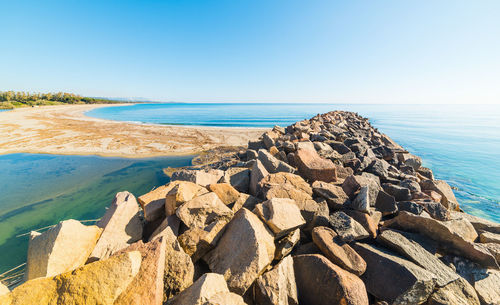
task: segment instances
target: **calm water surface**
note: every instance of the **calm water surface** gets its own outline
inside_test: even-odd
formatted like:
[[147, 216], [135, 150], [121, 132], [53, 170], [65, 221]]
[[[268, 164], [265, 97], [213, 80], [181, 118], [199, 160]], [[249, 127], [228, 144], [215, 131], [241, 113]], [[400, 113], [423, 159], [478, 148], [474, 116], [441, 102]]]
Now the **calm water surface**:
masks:
[[460, 190], [455, 192], [464, 210], [476, 215], [500, 222], [500, 106], [492, 105], [384, 105], [302, 104], [242, 104], [168, 103], [166, 104], [138, 104], [129, 106], [101, 108], [90, 111], [88, 115], [100, 118], [144, 123], [219, 126], [271, 127], [275, 124], [285, 126], [299, 120], [309, 118], [317, 114], [335, 110], [343, 110], [354, 111], [370, 119], [371, 123], [410, 151], [422, 157], [426, 166], [432, 168], [437, 178], [445, 180]]

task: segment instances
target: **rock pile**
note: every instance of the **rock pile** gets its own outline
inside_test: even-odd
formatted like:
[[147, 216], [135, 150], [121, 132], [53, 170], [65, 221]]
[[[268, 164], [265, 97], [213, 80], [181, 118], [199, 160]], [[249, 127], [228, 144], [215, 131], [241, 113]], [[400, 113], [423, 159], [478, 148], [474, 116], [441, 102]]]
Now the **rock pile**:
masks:
[[422, 166], [422, 159], [411, 154], [369, 124], [368, 120], [350, 112], [331, 112], [282, 128], [277, 126], [257, 140], [249, 142], [247, 149], [203, 168], [184, 169], [173, 174], [171, 182], [139, 197], [140, 211], [134, 196], [128, 192], [119, 193], [98, 226], [85, 226], [73, 220], [63, 222], [47, 232], [32, 234], [29, 250], [26, 282], [10, 292], [0, 285], [0, 304], [198, 304], [202, 305], [267, 304], [279, 305], [308, 304], [500, 304], [500, 225], [461, 212], [451, 187], [445, 181], [435, 180], [431, 170]]

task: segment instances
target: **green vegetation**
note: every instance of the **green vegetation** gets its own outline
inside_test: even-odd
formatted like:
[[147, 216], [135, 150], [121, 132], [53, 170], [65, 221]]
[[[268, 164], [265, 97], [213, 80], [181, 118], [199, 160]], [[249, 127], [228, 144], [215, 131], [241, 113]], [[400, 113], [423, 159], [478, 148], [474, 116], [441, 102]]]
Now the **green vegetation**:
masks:
[[32, 93], [26, 92], [4, 91], [0, 91], [0, 109], [11, 109], [19, 107], [27, 107], [49, 105], [76, 104], [103, 104], [120, 103], [122, 102], [107, 99], [99, 98], [84, 97], [75, 94], [62, 92], [54, 93]]

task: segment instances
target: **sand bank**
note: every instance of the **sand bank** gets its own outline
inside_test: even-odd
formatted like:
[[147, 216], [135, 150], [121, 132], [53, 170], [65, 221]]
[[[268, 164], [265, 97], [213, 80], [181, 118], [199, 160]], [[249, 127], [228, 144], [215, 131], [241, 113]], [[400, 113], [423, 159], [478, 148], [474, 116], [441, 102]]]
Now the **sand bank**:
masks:
[[109, 107], [114, 105], [65, 105], [61, 106], [47, 106], [35, 108], [21, 108], [5, 112], [0, 112], [0, 154], [19, 153], [75, 154], [82, 155], [93, 155], [127, 157], [146, 157], [193, 154], [219, 146], [235, 146], [246, 145], [249, 139], [254, 139], [261, 135], [266, 129], [249, 128], [234, 128], [183, 126], [170, 126], [137, 124], [99, 119], [85, 116], [85, 112], [98, 107]]

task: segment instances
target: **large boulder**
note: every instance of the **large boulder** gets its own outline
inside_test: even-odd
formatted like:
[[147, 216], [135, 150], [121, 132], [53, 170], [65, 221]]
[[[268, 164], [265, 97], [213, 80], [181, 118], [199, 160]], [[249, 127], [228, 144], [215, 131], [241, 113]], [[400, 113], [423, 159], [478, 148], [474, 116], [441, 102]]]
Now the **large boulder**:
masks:
[[327, 304], [365, 305], [369, 304], [368, 298], [365, 286], [361, 280], [353, 274], [344, 270], [331, 262], [322, 255], [314, 254], [307, 254], [294, 256], [294, 268], [299, 300], [300, 304], [328, 305]]
[[219, 219], [202, 228], [194, 227], [187, 230], [181, 234], [178, 238], [179, 243], [184, 250], [191, 258], [193, 262], [197, 262], [200, 259], [207, 253], [214, 248], [224, 231], [225, 227], [229, 221], [229, 219]]
[[235, 215], [231, 221], [227, 226], [225, 231], [214, 249], [203, 258], [207, 261], [211, 271], [224, 275], [230, 290], [241, 295], [244, 294], [254, 281], [265, 269], [271, 263], [275, 252], [274, 237], [270, 230], [264, 225], [256, 215], [242, 207]]
[[398, 211], [398, 207], [395, 200], [394, 196], [390, 195], [384, 191], [379, 191], [378, 195], [377, 196], [375, 204], [375, 208], [379, 211], [383, 213], [383, 215], [388, 215], [396, 213]]
[[206, 188], [196, 184], [192, 182], [184, 181], [178, 181], [175, 185], [167, 194], [165, 198], [165, 202], [164, 206], [165, 212], [167, 216], [174, 215], [178, 207], [188, 201], [194, 198], [202, 195], [208, 193], [208, 191]]
[[434, 255], [425, 250], [418, 242], [408, 238], [402, 233], [392, 230], [385, 230], [377, 237], [377, 241], [388, 248], [389, 248], [411, 261], [435, 275], [437, 279], [437, 284], [439, 287], [443, 287], [452, 282], [457, 280], [459, 277], [453, 270], [442, 262]]
[[307, 200], [303, 201], [295, 202], [299, 208], [302, 216], [307, 223], [300, 229], [309, 234], [313, 228], [319, 224], [320, 220], [324, 220], [328, 219], [329, 215], [329, 209], [326, 201], [322, 201], [318, 202], [314, 200]]
[[480, 242], [483, 243], [495, 243], [500, 244], [500, 234], [497, 234], [489, 232], [482, 232], [479, 237]]
[[353, 200], [348, 202], [343, 205], [346, 207], [355, 210], [367, 213], [370, 211], [370, 200], [369, 196], [370, 192], [369, 190], [369, 186], [362, 186], [357, 194]]
[[281, 173], [270, 174], [264, 178], [258, 183], [262, 198], [268, 199], [277, 198], [288, 198], [293, 199], [297, 202], [312, 199], [312, 190], [309, 184], [300, 176], [291, 173], [279, 172]]
[[101, 234], [102, 229], [96, 226], [86, 226], [75, 220], [67, 220], [62, 222], [43, 233], [31, 232], [29, 244], [25, 279], [29, 280], [41, 277], [49, 277], [75, 269], [83, 265], [87, 260]]
[[280, 160], [279, 160], [272, 155], [268, 151], [264, 149], [260, 149], [258, 153], [258, 159], [263, 165], [269, 173], [286, 172], [290, 173], [294, 173], [295, 172], [295, 168]]
[[239, 198], [240, 194], [236, 189], [229, 184], [227, 183], [219, 183], [217, 184], [211, 184], [207, 186], [208, 190], [215, 193], [225, 205], [229, 205], [233, 203]]
[[111, 205], [103, 216], [95, 225], [103, 229], [102, 233], [89, 258], [90, 261], [108, 258], [109, 256], [118, 251], [141, 239], [143, 234], [143, 229], [142, 222], [139, 215], [139, 207], [135, 198], [130, 192], [120, 192], [115, 197]]
[[342, 188], [342, 187], [329, 183], [321, 181], [315, 181], [312, 185], [312, 189], [314, 194], [326, 200], [330, 209], [334, 210], [338, 210], [342, 208], [349, 200], [349, 198]]
[[160, 236], [161, 232], [162, 234], [166, 228], [169, 227], [172, 231], [175, 236], [178, 236], [179, 232], [180, 222], [181, 222], [179, 218], [175, 215], [171, 215], [167, 217], [166, 217], [160, 224], [153, 232], [149, 237], [149, 241], [150, 241]]
[[382, 186], [385, 192], [394, 197], [396, 201], [407, 201], [412, 199], [411, 193], [409, 189], [402, 186], [388, 183], [383, 183]]
[[257, 204], [261, 202], [261, 200], [256, 197], [244, 193], [240, 193], [240, 195], [236, 201], [235, 202], [231, 209], [235, 214], [240, 208], [245, 208], [249, 210], [253, 210]]
[[196, 227], [198, 228], [202, 228], [219, 219], [230, 219], [233, 215], [232, 210], [225, 205], [214, 192], [211, 192], [194, 198], [184, 203], [177, 209], [176, 214], [179, 218], [187, 227], [192, 228]]
[[223, 276], [219, 274], [213, 273], [206, 273], [201, 276], [195, 283], [172, 299], [167, 303], [170, 305], [203, 305], [218, 294], [221, 293], [228, 293], [228, 288]]
[[141, 206], [144, 213], [144, 217], [147, 221], [152, 222], [158, 219], [165, 217], [165, 200], [167, 193], [179, 183], [176, 182], [172, 182], [168, 184], [158, 187], [147, 193], [137, 198], [138, 201]]
[[477, 234], [470, 222], [464, 219], [458, 219], [447, 221], [439, 221], [429, 217], [419, 216], [407, 212], [401, 211], [398, 216], [385, 222], [384, 225], [390, 227], [401, 228], [405, 230], [415, 231], [424, 235], [442, 244], [443, 248], [446, 250], [468, 258], [481, 264], [484, 266], [498, 268], [495, 258], [489, 251], [476, 245], [473, 241], [477, 238]]
[[350, 242], [356, 240], [363, 239], [369, 237], [368, 233], [361, 224], [356, 221], [345, 213], [341, 211], [334, 213], [330, 215], [329, 220], [329, 226], [339, 235], [339, 239], [345, 242]]
[[277, 265], [271, 270], [261, 275], [257, 280], [255, 285], [256, 289], [255, 298], [257, 303], [261, 305], [298, 305], [298, 297], [293, 264], [293, 260], [291, 256], [287, 256]]
[[389, 302], [391, 304], [415, 304], [415, 305], [424, 303], [433, 291], [436, 284], [436, 278], [432, 273], [382, 248], [371, 245], [360, 243], [356, 243], [352, 246], [357, 252], [367, 263], [367, 268], [365, 272], [361, 277], [365, 284], [368, 292], [379, 299]]
[[176, 180], [185, 181], [189, 181], [202, 186], [206, 186], [210, 184], [214, 184], [218, 182], [224, 175], [224, 171], [214, 169], [202, 170], [188, 169], [184, 169], [179, 171], [174, 172], [171, 177], [171, 181], [178, 181]]
[[277, 239], [296, 229], [304, 225], [305, 221], [301, 214], [300, 210], [293, 199], [281, 198], [274, 198], [264, 202], [261, 204], [256, 205], [255, 212], [269, 227], [274, 233]]
[[134, 251], [140, 251], [142, 258], [142, 262], [138, 273], [127, 288], [119, 296], [116, 300], [113, 305], [127, 305], [131, 304], [138, 305], [159, 305], [163, 304], [164, 280], [163, 281], [165, 266], [165, 247], [166, 245], [164, 237], [160, 237], [151, 242], [145, 244], [141, 240], [116, 253], [119, 254]]
[[234, 188], [240, 192], [248, 193], [249, 189], [250, 179], [250, 170], [246, 168], [240, 167], [231, 167], [226, 170], [223, 177], [220, 182], [227, 183], [231, 184]]
[[457, 305], [481, 305], [477, 294], [473, 287], [463, 278], [459, 277], [458, 279], [450, 283], [443, 287], [437, 289], [429, 298], [427, 302], [428, 305], [446, 305], [450, 304]]
[[338, 240], [337, 235], [331, 228], [320, 226], [313, 229], [312, 234], [312, 239], [316, 246], [320, 249], [324, 256], [328, 258], [331, 262], [341, 267], [346, 270], [359, 276], [366, 270], [366, 263], [348, 244]]
[[295, 157], [298, 168], [301, 175], [311, 182], [316, 181], [333, 182], [337, 181], [336, 170], [335, 166], [331, 160], [325, 159], [319, 156], [316, 150], [304, 149], [299, 149], [296, 153]]
[[300, 229], [296, 229], [296, 230], [288, 234], [276, 242], [276, 248], [274, 258], [275, 260], [279, 261], [284, 257], [291, 253], [291, 252], [295, 246], [296, 246], [300, 239], [300, 235], [301, 231]]
[[434, 191], [438, 193], [442, 196], [441, 203], [446, 207], [451, 210], [458, 210], [459, 206], [458, 202], [451, 188], [445, 181], [441, 180], [424, 180], [420, 182], [421, 190], [430, 190]]
[[373, 175], [364, 175], [366, 176], [358, 175], [351, 175], [346, 178], [342, 184], [342, 188], [347, 195], [350, 199], [354, 199], [357, 193], [361, 188], [363, 186], [369, 186], [369, 198], [370, 206], [374, 206], [376, 201], [377, 196], [380, 189], [379, 178]]
[[256, 161], [253, 165], [251, 172], [250, 177], [249, 191], [251, 195], [258, 197], [260, 190], [259, 182], [265, 177], [269, 175], [269, 173], [261, 162], [260, 160], [256, 160]]
[[474, 228], [478, 231], [480, 230], [495, 233], [500, 234], [500, 223], [493, 222], [479, 217], [468, 214], [467, 213], [451, 211], [449, 216], [453, 219], [465, 219], [471, 223]]
[[40, 305], [71, 304], [92, 304], [113, 305], [115, 301], [121, 293], [125, 291], [139, 271], [141, 266], [141, 254], [137, 251], [132, 251], [103, 260], [92, 263], [70, 272], [63, 273], [53, 277], [41, 278], [30, 280], [19, 286], [10, 293], [0, 297], [0, 304], [19, 305], [35, 304]]
[[377, 212], [375, 211], [370, 211], [371, 214], [353, 210], [351, 210], [347, 209], [343, 211], [357, 222], [363, 226], [363, 227], [368, 233], [371, 238], [376, 238], [378, 230], [378, 221]]

